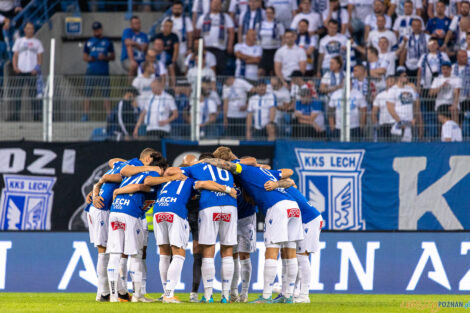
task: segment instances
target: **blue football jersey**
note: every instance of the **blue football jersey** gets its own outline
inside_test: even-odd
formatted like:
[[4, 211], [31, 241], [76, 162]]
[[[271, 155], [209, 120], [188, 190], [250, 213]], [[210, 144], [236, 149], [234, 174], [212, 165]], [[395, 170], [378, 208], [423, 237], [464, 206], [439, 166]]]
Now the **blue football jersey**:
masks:
[[[122, 194], [117, 196], [113, 203], [111, 208], [111, 212], [115, 212], [124, 213], [137, 218], [142, 218], [143, 213], [151, 206], [144, 207], [145, 202], [149, 197], [148, 193], [142, 192], [138, 192], [133, 194]], [[128, 185], [135, 184], [142, 184], [147, 176], [155, 177], [159, 177], [159, 173], [151, 171], [153, 172], [143, 172], [127, 178], [121, 183], [120, 188]]]
[[[111, 205], [113, 201], [113, 194], [114, 190], [118, 188], [120, 184], [118, 183], [104, 183], [101, 187], [99, 194], [103, 199], [104, 206], [101, 210], [110, 210]], [[119, 174], [121, 170], [126, 164], [125, 162], [119, 162], [121, 161], [114, 163], [114, 165], [112, 169], [108, 170], [105, 174]]]
[[87, 203], [84, 209], [85, 212], [89, 212], [90, 206], [93, 204], [91, 203], [87, 204], [89, 203]]
[[187, 219], [187, 214], [188, 214], [186, 206], [188, 202], [191, 198], [194, 193], [194, 185], [195, 179], [189, 178], [183, 181], [172, 181], [167, 183], [160, 188], [158, 192], [157, 199], [154, 206], [154, 214], [158, 212], [171, 212], [176, 214], [183, 219]]
[[141, 166], [145, 165], [137, 158], [132, 158], [134, 159], [131, 159], [126, 162], [125, 161], [125, 165]]
[[306, 224], [307, 223], [311, 221], [320, 215], [320, 212], [312, 205], [309, 202], [305, 197], [298, 189], [294, 187], [289, 187], [291, 188], [286, 189], [287, 193], [296, 201], [299, 206], [301, 213], [302, 223]]
[[[181, 168], [185, 175], [199, 181], [213, 181], [225, 186], [234, 187], [234, 182], [232, 174], [226, 170], [221, 169], [206, 163], [199, 163], [189, 167]], [[223, 206], [228, 205], [233, 206], [237, 206], [237, 201], [229, 195], [223, 192], [216, 192], [205, 190], [201, 190], [201, 194], [199, 210], [202, 210], [209, 207], [218, 206]]]
[[254, 199], [256, 204], [262, 211], [266, 215], [267, 210], [279, 202], [285, 200], [295, 201], [284, 189], [280, 188], [272, 191], [265, 191], [264, 184], [268, 181], [276, 181], [281, 179], [281, 171], [269, 170], [263, 168], [240, 164], [242, 168], [241, 173], [237, 176], [242, 186], [250, 196]]
[[257, 209], [256, 205], [249, 203], [243, 196], [243, 189], [240, 187], [236, 187], [237, 193], [237, 204], [238, 218], [239, 220], [243, 218], [248, 217], [252, 215], [257, 213]]

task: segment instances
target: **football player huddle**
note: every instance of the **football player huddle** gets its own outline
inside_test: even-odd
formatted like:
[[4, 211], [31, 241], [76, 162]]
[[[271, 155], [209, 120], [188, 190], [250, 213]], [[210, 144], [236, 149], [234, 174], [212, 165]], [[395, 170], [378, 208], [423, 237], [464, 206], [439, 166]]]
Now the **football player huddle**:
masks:
[[[94, 186], [93, 190], [87, 197], [87, 211], [90, 239], [98, 251], [97, 273], [98, 281], [97, 301], [124, 302], [152, 302], [177, 303], [181, 302], [175, 294], [175, 288], [180, 279], [185, 259], [190, 230], [193, 237], [193, 284], [189, 302], [213, 303], [213, 284], [216, 272], [214, 257], [217, 238], [220, 244], [220, 274], [222, 281], [221, 303], [238, 302], [247, 302], [252, 270], [250, 254], [256, 252], [256, 215], [258, 210], [265, 216], [264, 227], [264, 242], [266, 247], [264, 269], [264, 285], [262, 295], [249, 303], [308, 303], [311, 272], [309, 254], [318, 252], [320, 231], [323, 223], [321, 215], [300, 192], [290, 176], [294, 173], [291, 169], [272, 170], [268, 165], [260, 164], [252, 157], [237, 158], [228, 147], [220, 147], [212, 153], [202, 153], [199, 158], [187, 153], [179, 167], [170, 167], [161, 153], [151, 148], [144, 149], [138, 158], [127, 160], [117, 158], [109, 160], [109, 169]], [[159, 254], [159, 270], [164, 294], [157, 300], [147, 297], [146, 284], [147, 278], [146, 255], [148, 236], [146, 213], [149, 209], [153, 210], [153, 227]], [[273, 287], [277, 273], [279, 252], [282, 260], [282, 289], [279, 295], [273, 299]], [[128, 293], [127, 282], [128, 273], [132, 279], [133, 296]], [[199, 300], [197, 292], [202, 277], [204, 293]]]

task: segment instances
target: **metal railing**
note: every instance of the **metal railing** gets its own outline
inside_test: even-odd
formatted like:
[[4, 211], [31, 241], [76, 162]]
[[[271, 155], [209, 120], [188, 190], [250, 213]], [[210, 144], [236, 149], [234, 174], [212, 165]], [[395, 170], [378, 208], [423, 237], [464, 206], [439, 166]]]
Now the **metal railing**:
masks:
[[[147, 107], [152, 96], [150, 80], [145, 84], [140, 83], [141, 94], [133, 101], [122, 103], [123, 98], [133, 83], [127, 76], [73, 76], [61, 75], [55, 76], [52, 102], [47, 88], [49, 77], [23, 76], [3, 77], [3, 87], [0, 91], [0, 140], [43, 140], [45, 109], [52, 103], [52, 141], [122, 140], [139, 140], [163, 135], [170, 138], [190, 138], [191, 106], [195, 100], [194, 83], [184, 78], [176, 78], [176, 86], [166, 86], [165, 91], [174, 98], [179, 117], [170, 123], [170, 132], [158, 132], [146, 131], [146, 124], [150, 119], [149, 112], [145, 117], [143, 125], [137, 132], [137, 137], [133, 135], [139, 115]], [[304, 92], [296, 93], [293, 86], [276, 86], [277, 80], [267, 78], [266, 94], [276, 93], [277, 107], [258, 109], [258, 102], [253, 103], [254, 97], [261, 93], [255, 83], [251, 87], [238, 81], [233, 83], [225, 77], [217, 77], [217, 81], [209, 82], [203, 80], [202, 93], [209, 100], [202, 100], [200, 106], [201, 139], [215, 139], [266, 140], [279, 139], [329, 141], [339, 141], [339, 130], [341, 126], [341, 107], [333, 104], [332, 95], [319, 93], [320, 80], [309, 80], [315, 91], [312, 97]], [[365, 106], [360, 110], [355, 102], [350, 106], [351, 141], [389, 142], [408, 141], [441, 141], [442, 121], [435, 110], [435, 97], [419, 98], [419, 111], [413, 113], [398, 129], [384, 104], [374, 109], [375, 94], [365, 98]], [[463, 140], [470, 141], [470, 108], [462, 105], [462, 110], [453, 116], [462, 130]], [[253, 125], [247, 131], [249, 119]], [[400, 107], [396, 106], [396, 111], [400, 116]], [[228, 114], [224, 114], [224, 103], [227, 110]], [[394, 102], [396, 98], [389, 98], [390, 102]], [[122, 105], [128, 105], [126, 110]]]

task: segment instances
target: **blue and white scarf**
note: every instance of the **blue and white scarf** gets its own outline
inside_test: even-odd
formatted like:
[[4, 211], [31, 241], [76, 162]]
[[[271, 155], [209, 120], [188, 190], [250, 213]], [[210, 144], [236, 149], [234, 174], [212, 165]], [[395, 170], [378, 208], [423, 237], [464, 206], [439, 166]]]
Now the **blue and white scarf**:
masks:
[[[251, 10], [247, 9], [243, 17], [243, 21], [242, 30], [243, 36], [250, 28], [251, 14]], [[261, 8], [257, 8], [255, 14], [254, 21], [252, 29], [256, 29], [258, 32], [263, 18], [262, 17], [262, 12]]]
[[330, 86], [337, 86], [342, 83], [345, 77], [344, 72], [341, 70], [339, 73], [339, 81], [337, 81], [336, 76], [334, 72], [330, 71]]
[[[225, 41], [225, 30], [226, 32], [225, 25], [225, 14], [223, 13], [219, 13], [220, 15], [219, 36], [218, 34], [219, 41]], [[207, 34], [209, 33], [211, 29], [212, 21], [210, 14], [211, 13], [209, 13], [205, 15], [203, 23], [202, 28], [203, 33]]]
[[419, 36], [418, 40], [416, 40], [414, 32], [410, 37], [409, 41], [408, 42], [408, 55], [410, 59], [419, 59], [420, 57], [423, 53], [427, 53], [427, 45], [426, 36], [424, 33], [420, 33]]
[[456, 64], [454, 66], [453, 75], [457, 77], [461, 77], [462, 81], [461, 95], [462, 95], [466, 97], [470, 97], [470, 65], [466, 64], [463, 70], [459, 71], [459, 66], [460, 65]]

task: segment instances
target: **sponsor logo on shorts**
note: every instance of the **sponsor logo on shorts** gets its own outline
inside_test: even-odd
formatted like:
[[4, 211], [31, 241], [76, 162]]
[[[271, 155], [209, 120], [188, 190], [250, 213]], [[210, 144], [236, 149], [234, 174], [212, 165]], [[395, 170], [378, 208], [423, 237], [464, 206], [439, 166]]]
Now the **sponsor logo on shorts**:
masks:
[[230, 222], [231, 220], [231, 214], [229, 213], [213, 213], [213, 221], [217, 221]]
[[115, 222], [111, 222], [111, 228], [114, 230], [118, 230], [120, 229], [125, 230], [126, 228], [126, 224], [121, 222], [113, 221]]
[[324, 226], [324, 221], [322, 221], [324, 220], [320, 221], [320, 231]]
[[296, 208], [292, 208], [294, 209], [287, 209], [287, 212], [288, 218], [299, 218], [300, 216], [300, 209]]
[[155, 216], [156, 222], [159, 223], [165, 222], [172, 223], [173, 223], [174, 218], [173, 214], [169, 213], [157, 213]]

